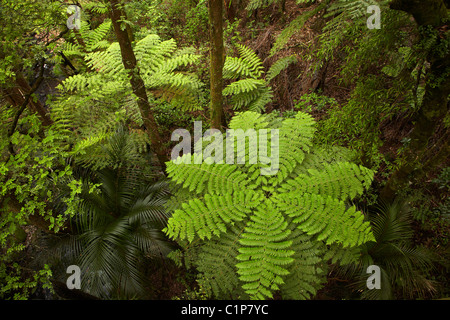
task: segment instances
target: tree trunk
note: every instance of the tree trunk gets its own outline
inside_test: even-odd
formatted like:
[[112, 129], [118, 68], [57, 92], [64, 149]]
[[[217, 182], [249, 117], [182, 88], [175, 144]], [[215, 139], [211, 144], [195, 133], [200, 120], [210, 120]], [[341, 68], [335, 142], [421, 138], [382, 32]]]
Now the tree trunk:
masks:
[[[415, 125], [410, 135], [410, 144], [408, 148], [405, 152], [403, 163], [390, 177], [380, 195], [382, 199], [389, 201], [393, 200], [398, 192], [408, 184], [415, 173], [422, 171], [422, 169], [428, 170], [431, 168], [424, 168], [421, 160], [429, 148], [429, 140], [434, 133], [439, 120], [443, 119], [448, 111], [447, 102], [450, 91], [450, 82], [446, 74], [450, 68], [450, 56], [448, 51], [443, 57], [437, 50], [432, 50], [429, 54], [428, 61], [430, 64], [430, 69], [428, 73], [428, 81], [425, 88], [425, 93], [421, 108], [418, 111], [415, 117]], [[392, 9], [404, 11], [409, 13], [413, 16], [419, 27], [430, 25], [436, 29], [442, 26], [446, 17], [448, 16], [446, 7], [443, 0], [394, 0], [390, 5]], [[437, 86], [430, 80], [435, 79], [443, 79], [441, 83]]]
[[111, 17], [114, 30], [120, 46], [123, 64], [130, 78], [130, 82], [133, 92], [138, 99], [137, 101], [143, 121], [150, 138], [152, 149], [155, 153], [164, 171], [166, 166], [165, 164], [169, 159], [165, 151], [158, 129], [158, 125], [155, 119], [152, 108], [149, 102], [144, 82], [139, 72], [139, 68], [137, 62], [129, 35], [128, 26], [124, 29], [122, 29], [120, 20], [124, 18], [125, 14], [122, 8], [122, 3], [118, 0], [111, 0]]
[[227, 19], [230, 21], [234, 21], [236, 17], [236, 13], [235, 4], [234, 2], [237, 0], [224, 0], [224, 2], [226, 13]]
[[[32, 88], [21, 72], [16, 72], [16, 81], [17, 87], [11, 90], [16, 94], [13, 94], [14, 100], [17, 104], [14, 106], [19, 106], [23, 104], [26, 100], [26, 96], [34, 93], [38, 88]], [[44, 106], [41, 104], [39, 100], [36, 101], [30, 98], [29, 97], [27, 105], [30, 109], [32, 113], [36, 112], [41, 120], [41, 121], [44, 126], [49, 126], [52, 122], [51, 118], [48, 116]], [[41, 68], [45, 68], [42, 65]], [[37, 81], [41, 78], [39, 78], [35, 81]], [[40, 83], [42, 80], [38, 82]]]
[[211, 102], [210, 106], [211, 124], [211, 128], [220, 129], [223, 119], [223, 97], [222, 93], [223, 87], [223, 77], [224, 55], [223, 32], [223, 0], [208, 0], [209, 6], [210, 30], [210, 78]]

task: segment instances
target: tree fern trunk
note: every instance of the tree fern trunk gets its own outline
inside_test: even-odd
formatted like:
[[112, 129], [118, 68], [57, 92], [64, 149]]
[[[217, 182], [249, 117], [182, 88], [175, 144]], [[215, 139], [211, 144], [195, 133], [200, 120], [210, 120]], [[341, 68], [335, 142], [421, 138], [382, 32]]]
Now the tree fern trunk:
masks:
[[223, 97], [222, 93], [223, 87], [223, 77], [224, 55], [223, 32], [223, 0], [209, 0], [210, 36], [210, 78], [211, 102], [210, 106], [211, 124], [211, 128], [221, 129], [222, 119], [223, 121]]
[[[432, 50], [429, 55], [428, 60], [430, 64], [430, 68], [427, 77], [429, 80], [425, 88], [425, 93], [422, 105], [415, 117], [415, 126], [410, 135], [411, 141], [409, 146], [405, 153], [403, 164], [391, 176], [381, 193], [381, 197], [386, 200], [391, 201], [395, 197], [396, 193], [407, 185], [414, 174], [421, 171], [431, 169], [429, 168], [424, 168], [421, 160], [429, 148], [429, 140], [434, 133], [437, 125], [442, 118], [448, 113], [447, 100], [450, 93], [450, 82], [446, 74], [450, 67], [450, 56], [448, 52], [443, 56], [436, 50]], [[408, 12], [412, 15], [419, 26], [431, 26], [435, 28], [441, 27], [448, 16], [447, 9], [443, 0], [415, 0], [411, 1], [399, 0], [395, 0], [390, 3], [392, 9]], [[429, 79], [442, 79], [442, 81], [437, 87]]]
[[135, 54], [133, 50], [131, 41], [129, 36], [128, 27], [122, 29], [120, 20], [124, 18], [125, 14], [123, 10], [121, 1], [117, 0], [111, 0], [111, 18], [115, 33], [121, 50], [122, 60], [125, 69], [128, 73], [130, 78], [130, 82], [133, 92], [138, 99], [137, 101], [143, 121], [150, 138], [152, 149], [156, 154], [164, 171], [165, 168], [165, 164], [169, 159], [165, 151], [158, 129], [158, 125], [154, 117], [152, 106], [150, 105], [146, 90], [144, 81], [140, 75]]

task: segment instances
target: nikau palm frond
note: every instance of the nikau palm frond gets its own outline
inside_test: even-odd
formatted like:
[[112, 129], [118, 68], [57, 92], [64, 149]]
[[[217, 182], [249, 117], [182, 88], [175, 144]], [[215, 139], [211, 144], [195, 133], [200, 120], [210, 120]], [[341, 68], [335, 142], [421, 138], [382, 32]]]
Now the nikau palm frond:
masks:
[[[433, 292], [434, 288], [432, 282], [426, 279], [421, 271], [431, 269], [434, 261], [434, 256], [432, 252], [424, 247], [414, 246], [412, 242], [413, 231], [411, 227], [412, 219], [408, 206], [404, 202], [396, 201], [392, 204], [380, 206], [377, 211], [370, 213], [369, 217], [376, 242], [363, 244], [361, 248], [362, 256], [357, 260], [347, 265], [338, 268], [337, 273], [349, 278], [357, 280], [354, 284], [355, 289], [362, 293], [361, 298], [373, 300], [380, 299], [391, 299], [394, 295], [394, 290], [401, 290], [406, 298], [419, 298]], [[381, 288], [377, 290], [365, 290], [367, 277], [367, 266], [375, 264], [381, 268]]]
[[[66, 245], [64, 255], [68, 263], [80, 266], [82, 273], [82, 290], [102, 298], [121, 298], [142, 297], [146, 294], [145, 289], [148, 282], [143, 273], [146, 264], [152, 259], [165, 258], [173, 249], [172, 245], [161, 231], [167, 224], [169, 216], [164, 207], [169, 195], [166, 181], [153, 183], [141, 168], [149, 165], [135, 149], [134, 140], [129, 132], [122, 127], [104, 141], [102, 148], [91, 150], [90, 156], [95, 157], [95, 151], [100, 153], [104, 161], [88, 162], [93, 170], [86, 167], [80, 175], [84, 184], [80, 196], [79, 213], [71, 220], [73, 233]], [[98, 188], [92, 189], [94, 183]]]

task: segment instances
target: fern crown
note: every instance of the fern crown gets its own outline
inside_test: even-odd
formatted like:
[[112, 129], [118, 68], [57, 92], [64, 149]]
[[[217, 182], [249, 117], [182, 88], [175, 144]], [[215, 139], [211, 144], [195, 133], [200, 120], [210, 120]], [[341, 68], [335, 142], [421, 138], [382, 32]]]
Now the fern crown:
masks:
[[272, 298], [275, 291], [280, 291], [285, 298], [304, 299], [316, 293], [321, 286], [326, 267], [326, 260], [330, 259], [347, 263], [354, 260], [357, 246], [374, 239], [368, 222], [364, 220], [364, 215], [347, 202], [359, 195], [372, 183], [373, 171], [349, 162], [348, 152], [340, 149], [329, 151], [313, 146], [312, 141], [315, 131], [314, 122], [311, 116], [304, 113], [298, 113], [295, 118], [282, 120], [270, 115], [264, 115], [253, 112], [243, 112], [234, 117], [229, 125], [232, 129], [279, 129], [279, 172], [273, 176], [265, 176], [261, 174], [265, 164], [194, 164], [173, 161], [167, 163], [167, 173], [178, 188], [168, 207], [173, 213], [164, 232], [169, 236], [179, 241], [184, 249], [173, 255], [178, 262], [182, 256], [187, 265], [196, 267], [200, 274], [199, 282], [209, 293], [218, 297], [236, 294], [238, 298], [250, 298], [257, 299]]

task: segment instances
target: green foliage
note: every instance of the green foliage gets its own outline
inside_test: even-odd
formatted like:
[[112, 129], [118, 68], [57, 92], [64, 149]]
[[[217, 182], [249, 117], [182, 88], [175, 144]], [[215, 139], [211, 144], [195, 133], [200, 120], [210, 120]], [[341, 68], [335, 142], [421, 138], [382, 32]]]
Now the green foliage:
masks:
[[254, 51], [242, 45], [236, 44], [240, 57], [227, 57], [225, 62], [223, 75], [224, 79], [239, 79], [227, 86], [223, 91], [224, 96], [232, 96], [231, 102], [234, 108], [239, 110], [246, 109], [253, 111], [262, 112], [265, 108], [267, 104], [271, 102], [273, 97], [272, 90], [269, 84], [272, 80], [291, 64], [296, 62], [295, 56], [290, 56], [279, 59], [272, 65], [263, 79], [264, 69], [261, 60]]
[[52, 273], [48, 265], [45, 265], [43, 269], [33, 273], [32, 275], [28, 275], [24, 277], [24, 270], [18, 263], [14, 263], [9, 267], [2, 263], [0, 265], [0, 298], [3, 300], [27, 300], [29, 297], [36, 289], [40, 284], [44, 289], [48, 289], [52, 290], [52, 286], [50, 280]]
[[201, 0], [186, 13], [186, 29], [185, 31], [187, 38], [194, 42], [198, 42], [202, 40], [208, 39], [209, 35], [209, 19], [208, 8], [205, 0]]
[[310, 112], [314, 110], [320, 111], [328, 108], [337, 106], [337, 101], [333, 98], [321, 94], [319, 93], [314, 92], [302, 95], [300, 99], [293, 108], [297, 109]]
[[[84, 45], [83, 47], [80, 43], [65, 42], [61, 49], [64, 54], [69, 57], [77, 55], [82, 57], [86, 55], [86, 53], [95, 51], [105, 49], [109, 46], [109, 42], [105, 39], [111, 28], [112, 23], [108, 18], [96, 28], [91, 30], [89, 23], [83, 20], [81, 22], [81, 29], [78, 31]], [[71, 40], [76, 42], [76, 39]], [[73, 34], [72, 36], [76, 38]]]
[[[106, 142], [104, 152], [109, 164], [99, 168], [95, 171], [83, 170], [79, 172], [82, 183], [78, 213], [72, 221], [72, 231], [70, 235], [62, 236], [52, 240], [57, 242], [52, 251], [67, 265], [76, 264], [83, 270], [82, 279], [82, 290], [102, 298], [121, 298], [144, 297], [146, 288], [149, 284], [144, 273], [146, 263], [150, 263], [154, 259], [158, 260], [163, 259], [173, 249], [160, 230], [166, 225], [168, 216], [163, 206], [168, 196], [166, 183], [162, 182], [152, 183], [150, 178], [141, 167], [149, 164], [142, 156], [136, 156], [131, 135], [124, 128], [120, 128]], [[95, 158], [95, 153], [90, 155]]]
[[[142, 116], [132, 93], [132, 89], [122, 62], [120, 48], [118, 43], [112, 43], [107, 50], [88, 53], [85, 58], [87, 64], [94, 72], [79, 74], [66, 78], [58, 88], [61, 92], [61, 96], [52, 101], [52, 116], [56, 126], [62, 132], [66, 132], [68, 140], [76, 144], [76, 148], [83, 148], [88, 145], [100, 142], [109, 135], [122, 120], [138, 126], [142, 125]], [[199, 57], [188, 50], [177, 50], [174, 39], [163, 41], [156, 35], [149, 35], [137, 42], [134, 48], [140, 69], [140, 74], [148, 90], [150, 102], [156, 104], [158, 100], [162, 99], [186, 111], [198, 108], [199, 91], [202, 85], [196, 76], [185, 72], [191, 64], [196, 63]]]
[[[0, 202], [1, 206], [0, 225], [0, 281], [2, 289], [0, 295], [5, 298], [23, 299], [27, 297], [43, 278], [49, 276], [46, 270], [28, 271], [24, 272], [16, 262], [19, 255], [23, 255], [25, 247], [21, 238], [16, 235], [25, 232], [21, 229], [29, 224], [29, 220], [32, 215], [48, 224], [49, 232], [58, 232], [63, 226], [66, 219], [75, 213], [77, 204], [75, 197], [79, 190], [76, 183], [72, 178], [72, 170], [66, 163], [67, 150], [56, 148], [64, 138], [52, 128], [48, 129], [45, 135], [41, 138], [40, 133], [42, 129], [38, 116], [25, 114], [19, 119], [18, 126], [21, 130], [16, 130], [10, 139], [5, 131], [10, 127], [10, 113], [4, 106], [0, 110], [1, 119], [0, 142]], [[67, 194], [62, 197], [56, 183], [68, 180], [72, 181], [68, 186]], [[67, 208], [63, 213], [53, 209], [53, 205], [58, 199]], [[11, 141], [14, 150], [20, 150], [15, 154], [9, 154], [9, 145]]]
[[[230, 129], [256, 129], [279, 130], [279, 170], [275, 172], [262, 162], [251, 164], [248, 145], [244, 155], [250, 159], [243, 164], [208, 164], [208, 158], [202, 164], [195, 164], [199, 154], [188, 154], [167, 164], [167, 174], [178, 187], [169, 207], [173, 213], [164, 232], [170, 237], [177, 240], [184, 250], [171, 256], [178, 261], [183, 257], [187, 267], [194, 266], [200, 273], [198, 282], [209, 294], [218, 297], [251, 298], [255, 299], [272, 298], [274, 293], [280, 291], [285, 299], [304, 299], [313, 296], [323, 283], [327, 259], [333, 259], [347, 263], [353, 259], [340, 251], [351, 249], [374, 239], [368, 223], [364, 221], [364, 216], [347, 202], [360, 195], [369, 187], [373, 178], [373, 171], [349, 162], [347, 151], [330, 151], [311, 145], [315, 131], [313, 119], [307, 114], [299, 113], [294, 117], [283, 120], [271, 115], [263, 115], [253, 112], [244, 112], [234, 117], [230, 123]], [[191, 165], [185, 162], [188, 157], [192, 160]], [[271, 144], [276, 142], [272, 135]]]
[[0, 84], [7, 87], [11, 85], [17, 71], [30, 69], [36, 61], [43, 57], [50, 57], [54, 54], [51, 52], [45, 52], [46, 41], [37, 41], [36, 35], [45, 36], [49, 39], [53, 38], [53, 33], [58, 33], [60, 29], [61, 21], [65, 21], [63, 16], [64, 12], [61, 8], [59, 3], [51, 0], [30, 1], [26, 0], [0, 0], [0, 41], [2, 44], [0, 47]]
[[450, 167], [447, 167], [442, 170], [442, 172], [436, 178], [431, 181], [436, 184], [437, 184], [439, 189], [441, 189], [445, 191], [448, 191], [450, 188]]
[[168, 14], [164, 4], [165, 1], [159, 0], [145, 0], [141, 1], [130, 1], [125, 4], [125, 10], [127, 17], [132, 23], [131, 27], [136, 39], [140, 39], [150, 33], [159, 35], [163, 38], [167, 37], [170, 31], [170, 28], [168, 20]]
[[[373, 300], [378, 299], [393, 299], [395, 291], [401, 291], [402, 296], [407, 299], [423, 298], [435, 291], [435, 285], [423, 276], [432, 269], [436, 258], [433, 252], [424, 247], [413, 245], [413, 235], [411, 210], [406, 203], [397, 201], [390, 205], [382, 205], [368, 216], [377, 242], [365, 243], [362, 247], [362, 256], [357, 262], [341, 267], [340, 273], [357, 279], [353, 287], [361, 293], [361, 298]], [[381, 290], [366, 290], [367, 267], [373, 264], [379, 266], [381, 270]]]

